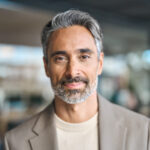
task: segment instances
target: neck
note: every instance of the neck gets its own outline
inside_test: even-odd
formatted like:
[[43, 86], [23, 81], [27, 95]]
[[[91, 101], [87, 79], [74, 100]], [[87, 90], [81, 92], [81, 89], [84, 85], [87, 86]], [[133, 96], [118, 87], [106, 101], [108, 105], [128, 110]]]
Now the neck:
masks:
[[71, 123], [78, 123], [83, 122], [88, 120], [96, 114], [98, 110], [98, 106], [97, 95], [96, 90], [92, 95], [87, 98], [84, 102], [76, 104], [69, 104], [60, 99], [61, 98], [55, 97], [55, 112], [57, 115], [58, 116], [63, 120]]

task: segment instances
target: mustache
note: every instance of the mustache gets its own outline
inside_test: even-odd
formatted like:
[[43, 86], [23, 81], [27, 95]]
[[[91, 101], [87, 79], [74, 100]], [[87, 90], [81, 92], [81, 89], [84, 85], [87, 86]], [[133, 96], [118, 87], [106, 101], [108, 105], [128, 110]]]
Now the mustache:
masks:
[[70, 78], [65, 78], [60, 81], [60, 84], [64, 85], [66, 83], [81, 82], [83, 82], [87, 84], [89, 83], [89, 80], [88, 79], [83, 77], [77, 76], [78, 77]]

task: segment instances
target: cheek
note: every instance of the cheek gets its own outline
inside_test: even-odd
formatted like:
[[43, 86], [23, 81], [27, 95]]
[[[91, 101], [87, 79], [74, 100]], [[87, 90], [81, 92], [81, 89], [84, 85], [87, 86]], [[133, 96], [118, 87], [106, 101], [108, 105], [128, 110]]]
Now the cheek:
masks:
[[57, 66], [51, 66], [50, 73], [51, 82], [54, 84], [55, 84], [61, 80], [63, 76], [65, 68], [55, 67]]
[[88, 77], [91, 83], [95, 81], [98, 75], [98, 66], [94, 65], [94, 66], [89, 67], [91, 68], [87, 67], [89, 68], [87, 74]]
[[90, 81], [91, 83], [95, 82], [96, 78], [97, 78], [97, 74], [95, 73], [96, 74], [92, 74], [90, 77]]

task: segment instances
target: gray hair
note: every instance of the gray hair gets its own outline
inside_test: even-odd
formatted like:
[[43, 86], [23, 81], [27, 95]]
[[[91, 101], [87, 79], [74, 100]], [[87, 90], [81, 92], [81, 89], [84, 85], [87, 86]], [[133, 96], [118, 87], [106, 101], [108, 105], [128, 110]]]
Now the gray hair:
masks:
[[45, 25], [43, 29], [41, 38], [43, 49], [44, 56], [47, 62], [48, 62], [47, 50], [49, 42], [49, 38], [53, 32], [57, 30], [62, 28], [66, 28], [70, 26], [77, 25], [83, 26], [89, 30], [94, 38], [97, 49], [98, 55], [98, 59], [103, 48], [102, 43], [102, 34], [101, 29], [97, 21], [92, 17], [88, 14], [88, 13], [77, 10], [69, 10], [61, 13], [59, 13], [55, 16]]

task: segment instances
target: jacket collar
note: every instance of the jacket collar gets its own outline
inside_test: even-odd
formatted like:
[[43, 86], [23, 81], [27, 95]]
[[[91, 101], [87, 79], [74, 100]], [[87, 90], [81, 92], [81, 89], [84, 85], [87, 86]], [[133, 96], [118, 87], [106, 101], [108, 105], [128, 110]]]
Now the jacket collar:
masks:
[[33, 150], [58, 150], [58, 146], [56, 134], [55, 124], [53, 118], [54, 110], [53, 103], [50, 105], [42, 112], [41, 113], [39, 117], [39, 118], [35, 124], [34, 128], [33, 126], [33, 131], [35, 134], [35, 136], [29, 140], [30, 143]]
[[[120, 117], [118, 113], [116, 113], [116, 106], [112, 106], [106, 99], [99, 95], [98, 94], [99, 110], [99, 144], [100, 150], [125, 150], [125, 145], [126, 139], [127, 129], [124, 125], [124, 120]], [[33, 150], [58, 150], [58, 146], [57, 139], [55, 124], [53, 116], [54, 110], [53, 103], [47, 107], [40, 115], [39, 118], [35, 124], [33, 128], [33, 133], [34, 131], [35, 136], [30, 139], [29, 141]]]
[[125, 150], [125, 145], [126, 139], [127, 129], [124, 125], [124, 121], [121, 117], [120, 113], [117, 112], [116, 109], [118, 110], [117, 106], [116, 105], [112, 106], [113, 105], [104, 98], [102, 96], [98, 95], [99, 103], [99, 123], [100, 147], [101, 150]]

